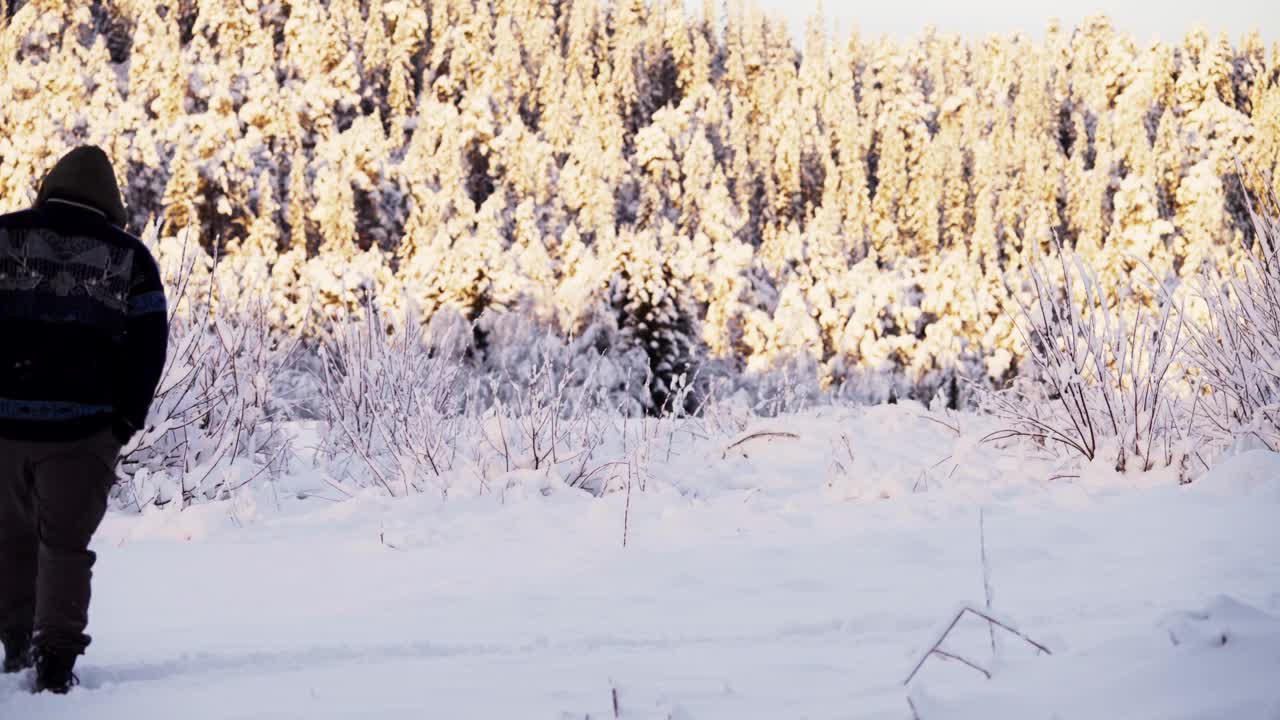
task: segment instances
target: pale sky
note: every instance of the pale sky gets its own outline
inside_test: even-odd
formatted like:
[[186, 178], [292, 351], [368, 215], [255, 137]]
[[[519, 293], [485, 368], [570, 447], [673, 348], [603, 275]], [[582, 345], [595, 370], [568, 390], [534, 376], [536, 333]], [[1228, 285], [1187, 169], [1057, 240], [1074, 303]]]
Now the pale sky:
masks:
[[[1093, 14], [1108, 14], [1118, 28], [1144, 41], [1157, 37], [1165, 41], [1178, 41], [1198, 22], [1214, 33], [1225, 30], [1234, 41], [1250, 29], [1259, 29], [1268, 43], [1280, 40], [1280, 0], [1118, 0], [1111, 2], [1059, 0], [902, 0], [824, 0], [824, 13], [830, 22], [837, 23], [842, 36], [856, 23], [864, 36], [887, 34], [899, 37], [914, 37], [929, 23], [944, 31], [974, 36], [1021, 31], [1040, 37], [1052, 17], [1058, 17], [1066, 28]], [[798, 37], [802, 35], [805, 18], [814, 12], [820, 0], [756, 0], [758, 6], [768, 14], [781, 14], [790, 21]]]

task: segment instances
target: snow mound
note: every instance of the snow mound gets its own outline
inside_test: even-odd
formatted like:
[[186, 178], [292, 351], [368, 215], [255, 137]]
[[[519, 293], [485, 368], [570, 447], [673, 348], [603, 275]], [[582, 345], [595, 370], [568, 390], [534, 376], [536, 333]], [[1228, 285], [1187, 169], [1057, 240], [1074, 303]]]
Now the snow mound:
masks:
[[1174, 646], [1222, 647], [1234, 644], [1246, 643], [1267, 645], [1276, 650], [1275, 657], [1280, 661], [1280, 619], [1226, 595], [1220, 595], [1205, 610], [1175, 614], [1166, 619], [1164, 625]]
[[1272, 502], [1280, 502], [1280, 454], [1264, 450], [1251, 450], [1235, 456], [1223, 459], [1204, 476], [1192, 485], [1198, 491], [1217, 495], [1246, 496]]
[[1152, 720], [1219, 718], [1280, 718], [1280, 690], [1273, 681], [1280, 671], [1280, 619], [1230, 596], [1219, 595], [1202, 610], [1173, 613], [1155, 624], [1162, 637], [1144, 633], [1118, 633], [1091, 648], [1009, 667], [1006, 672], [997, 673], [991, 681], [973, 681], [950, 689], [915, 688], [910, 695], [920, 717], [936, 720], [1012, 720], [1026, 718], [1148, 718]]

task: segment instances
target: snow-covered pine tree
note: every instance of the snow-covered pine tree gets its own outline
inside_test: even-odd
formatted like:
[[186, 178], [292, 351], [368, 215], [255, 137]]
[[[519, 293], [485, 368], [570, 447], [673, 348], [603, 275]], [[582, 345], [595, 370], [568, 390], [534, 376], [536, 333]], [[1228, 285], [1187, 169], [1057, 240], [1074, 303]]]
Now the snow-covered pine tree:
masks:
[[696, 400], [691, 394], [682, 392], [692, 380], [702, 353], [697, 324], [691, 311], [684, 305], [682, 289], [675, 283], [670, 264], [663, 254], [652, 231], [626, 231], [619, 238], [619, 249], [613, 261], [613, 276], [608, 286], [608, 304], [617, 319], [621, 343], [626, 347], [638, 347], [647, 355], [649, 372], [647, 396], [639, 399], [648, 413], [689, 412], [694, 409]]

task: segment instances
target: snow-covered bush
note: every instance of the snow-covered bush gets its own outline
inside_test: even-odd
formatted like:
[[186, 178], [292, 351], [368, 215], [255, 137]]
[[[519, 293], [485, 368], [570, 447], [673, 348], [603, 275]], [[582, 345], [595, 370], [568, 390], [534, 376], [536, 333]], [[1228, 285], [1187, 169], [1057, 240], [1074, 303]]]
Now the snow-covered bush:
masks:
[[522, 321], [519, 316], [486, 317], [489, 336], [503, 340], [492, 363], [482, 371], [472, 392], [471, 409], [477, 415], [480, 443], [475, 449], [476, 469], [487, 486], [495, 474], [523, 470], [555, 472], [568, 485], [601, 494], [607, 490], [609, 460], [601, 459], [613, 420], [633, 414], [636, 398], [630, 391], [630, 375], [615, 359], [586, 345], [564, 340], [546, 329]]
[[288, 410], [277, 398], [276, 383], [288, 366], [296, 343], [270, 326], [264, 308], [238, 308], [216, 304], [211, 259], [182, 236], [159, 239], [153, 227], [143, 237], [158, 258], [169, 297], [169, 352], [155, 399], [144, 429], [122, 450], [122, 466], [126, 479], [116, 492], [117, 503], [136, 509], [178, 501], [183, 504], [220, 498], [257, 479], [273, 477], [286, 461], [290, 443], [282, 425]]
[[321, 349], [319, 388], [323, 409], [322, 453], [331, 461], [331, 471], [337, 482], [377, 488], [395, 497], [419, 493], [432, 487], [447, 493], [458, 450], [467, 392], [462, 364], [448, 353], [429, 350], [421, 323], [409, 315], [391, 320], [372, 305], [367, 305], [359, 316], [349, 317], [333, 330], [330, 338]]
[[[1201, 275], [1196, 299], [1204, 302], [1203, 312], [1186, 324], [1190, 328], [1186, 357], [1201, 391], [1197, 393], [1194, 417], [1198, 431], [1216, 447], [1223, 448], [1242, 439], [1259, 444], [1273, 451], [1280, 451], [1280, 222], [1275, 215], [1250, 210], [1255, 230], [1255, 241], [1240, 254], [1233, 273], [1225, 274], [1209, 264]], [[1273, 208], [1280, 208], [1273, 196]]]
[[568, 485], [601, 494], [607, 489], [607, 479], [600, 474], [609, 464], [600, 459], [609, 429], [618, 413], [603, 402], [604, 394], [577, 383], [573, 371], [562, 372], [551, 357], [521, 376], [489, 376], [482, 383], [497, 399], [477, 416], [478, 443], [473, 448], [476, 471], [483, 485], [489, 488], [495, 476], [519, 470], [554, 472]]
[[[465, 336], [471, 340], [462, 356], [475, 376], [484, 379], [475, 389], [471, 407], [486, 410], [496, 403], [514, 406], [526, 402], [529, 392], [539, 392], [549, 382], [559, 387], [560, 402], [566, 414], [607, 408], [615, 414], [631, 416], [644, 413], [650, 396], [648, 357], [642, 350], [628, 344], [611, 318], [605, 315], [585, 325], [581, 333], [569, 336], [553, 325], [540, 320], [532, 308], [526, 306], [509, 311], [488, 311], [473, 323], [468, 323]], [[442, 332], [440, 321], [433, 318], [432, 334], [458, 338], [465, 335], [457, 330]]]
[[1020, 374], [1007, 389], [983, 393], [986, 407], [1007, 424], [990, 439], [1026, 438], [1054, 452], [1064, 451], [1084, 461], [1103, 459], [1119, 471], [1177, 465], [1185, 472], [1187, 455], [1183, 410], [1186, 398], [1179, 384], [1177, 361], [1188, 340], [1183, 317], [1168, 298], [1155, 313], [1137, 309], [1132, 316], [1110, 304], [1097, 276], [1069, 251], [1059, 247], [1056, 279], [1045, 261], [1027, 269], [1033, 297], [1029, 304], [1020, 303], [1022, 323], [1019, 329], [1027, 350]]
[[622, 462], [612, 446], [621, 444], [612, 431], [617, 419], [638, 414], [636, 391], [643, 391], [643, 382], [631, 385], [637, 360], [596, 350], [590, 337], [568, 340], [520, 312], [491, 312], [474, 323], [447, 311], [437, 313], [426, 328], [410, 314], [391, 321], [372, 305], [361, 315], [342, 324], [322, 347], [318, 383], [323, 409], [323, 453], [338, 484], [375, 488], [394, 497], [430, 491], [445, 493], [463, 491], [479, 494], [504, 493], [510, 481], [524, 482], [529, 471], [599, 495], [610, 488], [608, 470]]

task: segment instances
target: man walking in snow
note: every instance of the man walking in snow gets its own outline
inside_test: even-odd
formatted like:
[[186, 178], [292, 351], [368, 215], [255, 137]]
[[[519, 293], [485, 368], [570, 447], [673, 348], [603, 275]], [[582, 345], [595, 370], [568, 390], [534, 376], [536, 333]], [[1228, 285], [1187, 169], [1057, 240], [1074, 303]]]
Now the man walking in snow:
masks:
[[88, 545], [104, 515], [120, 449], [143, 425], [164, 364], [167, 342], [166, 301], [155, 261], [139, 240], [125, 231], [125, 210], [110, 161], [101, 149], [80, 146], [61, 159], [43, 180], [34, 208], [0, 217], [0, 638], [3, 642], [5, 674], [36, 667], [35, 690], [65, 693], [76, 683], [73, 666], [91, 640], [86, 634], [92, 567], [96, 558]]

